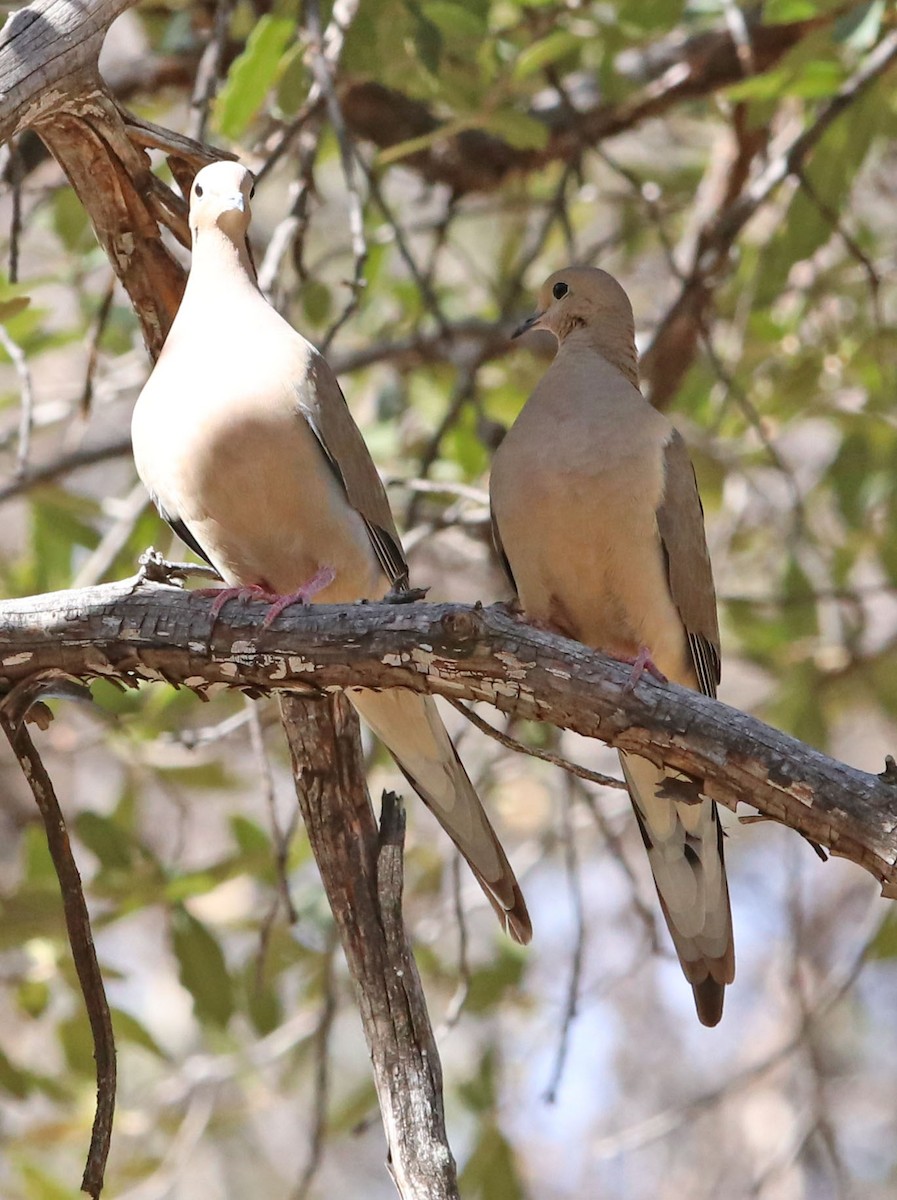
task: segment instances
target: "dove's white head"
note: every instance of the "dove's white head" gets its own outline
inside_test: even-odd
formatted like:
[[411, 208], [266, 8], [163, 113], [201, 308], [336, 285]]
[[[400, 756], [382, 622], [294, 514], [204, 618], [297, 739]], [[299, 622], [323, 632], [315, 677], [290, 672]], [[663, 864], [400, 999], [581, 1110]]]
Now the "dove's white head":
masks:
[[254, 193], [254, 178], [249, 170], [237, 162], [219, 161], [202, 168], [195, 177], [190, 192], [189, 222], [194, 245], [204, 229], [216, 227], [233, 240], [239, 242], [245, 238], [251, 217], [250, 201]]
[[592, 267], [569, 267], [551, 274], [539, 292], [538, 310], [514, 332], [515, 338], [530, 330], [541, 329], [551, 332], [562, 346], [569, 339], [598, 351], [637, 385], [638, 378], [633, 315], [629, 299], [621, 285], [608, 272]]

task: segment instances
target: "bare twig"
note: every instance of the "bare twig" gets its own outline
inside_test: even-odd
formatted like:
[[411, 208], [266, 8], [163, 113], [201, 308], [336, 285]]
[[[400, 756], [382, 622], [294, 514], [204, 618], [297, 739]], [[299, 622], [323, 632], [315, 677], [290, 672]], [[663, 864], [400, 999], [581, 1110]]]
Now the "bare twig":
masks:
[[230, 19], [236, 0], [216, 0], [212, 30], [198, 65], [191, 104], [195, 114], [191, 135], [200, 142], [205, 140], [211, 104], [219, 88], [225, 63]]
[[458, 930], [458, 981], [456, 989], [447, 1006], [438, 1034], [439, 1040], [457, 1024], [470, 993], [471, 973], [468, 955], [468, 933], [467, 922], [462, 901], [462, 888], [461, 884], [462, 862], [461, 856], [456, 852], [452, 859], [452, 895], [455, 918]]
[[476, 728], [508, 749], [542, 760], [558, 767], [573, 776], [606, 787], [625, 790], [626, 786], [622, 780], [580, 766], [553, 752], [529, 746], [524, 743], [497, 729], [481, 717], [475, 710], [459, 701], [451, 699], [450, 703], [470, 721]]
[[575, 942], [570, 964], [570, 973], [563, 1016], [560, 1027], [558, 1045], [550, 1078], [543, 1097], [547, 1103], [554, 1105], [568, 1055], [571, 1030], [576, 1016], [584, 955], [586, 928], [582, 888], [573, 822], [574, 792], [573, 781], [568, 778], [566, 792], [561, 805], [562, 843], [574, 918]]
[[313, 1122], [309, 1137], [308, 1156], [293, 1196], [293, 1200], [306, 1200], [318, 1171], [323, 1157], [327, 1124], [327, 1113], [330, 1085], [330, 1037], [337, 1008], [337, 1000], [333, 967], [337, 941], [335, 931], [331, 930], [328, 936], [328, 943], [323, 956], [323, 994], [320, 1014], [314, 1036], [315, 1048], [315, 1069]]
[[50, 778], [23, 722], [16, 727], [7, 714], [0, 711], [0, 722], [32, 791], [44, 824], [49, 850], [59, 882], [70, 947], [90, 1025], [96, 1063], [97, 1101], [88, 1155], [80, 1188], [97, 1200], [102, 1189], [111, 1139], [116, 1093], [116, 1062], [114, 1036], [110, 1012], [91, 931], [90, 918], [78, 869], [73, 856], [65, 822]]
[[20, 242], [22, 227], [22, 164], [17, 137], [13, 137], [8, 141], [9, 153], [9, 175], [11, 187], [11, 203], [8, 268], [9, 282], [13, 284], [18, 283], [20, 251]]
[[29, 459], [34, 406], [34, 395], [30, 369], [25, 355], [22, 349], [10, 335], [4, 324], [0, 323], [0, 342], [14, 366], [20, 383], [20, 416], [18, 430], [18, 442], [14, 478], [18, 481], [22, 480], [27, 470]]
[[112, 274], [98, 309], [88, 348], [88, 356], [83, 387], [79, 403], [79, 409], [83, 417], [89, 412], [93, 395], [94, 378], [99, 360], [99, 347], [112, 307], [116, 284], [116, 277]]
[[[312, 68], [316, 83], [324, 97], [329, 117], [337, 139], [348, 201], [349, 225], [354, 263], [350, 298], [337, 319], [328, 330], [320, 348], [325, 355], [340, 328], [348, 321], [359, 305], [364, 284], [364, 271], [368, 253], [364, 229], [364, 211], [358, 188], [355, 167], [356, 154], [344, 121], [334, 86], [331, 60], [325, 54], [321, 25], [319, 0], [306, 0], [305, 9], [307, 26], [310, 35]], [[358, 3], [346, 4], [344, 0], [343, 8], [349, 10], [341, 24], [344, 31]]]

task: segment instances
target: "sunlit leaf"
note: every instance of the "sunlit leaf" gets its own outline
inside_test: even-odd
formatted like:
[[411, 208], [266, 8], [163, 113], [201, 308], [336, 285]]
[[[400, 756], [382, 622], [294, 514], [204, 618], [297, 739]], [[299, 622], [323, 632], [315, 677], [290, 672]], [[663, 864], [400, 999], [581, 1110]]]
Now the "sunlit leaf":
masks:
[[216, 99], [215, 118], [221, 133], [230, 138], [238, 138], [258, 111], [280, 68], [283, 54], [296, 33], [296, 19], [267, 13], [259, 19], [248, 39], [245, 50], [234, 62], [230, 69], [227, 81]]

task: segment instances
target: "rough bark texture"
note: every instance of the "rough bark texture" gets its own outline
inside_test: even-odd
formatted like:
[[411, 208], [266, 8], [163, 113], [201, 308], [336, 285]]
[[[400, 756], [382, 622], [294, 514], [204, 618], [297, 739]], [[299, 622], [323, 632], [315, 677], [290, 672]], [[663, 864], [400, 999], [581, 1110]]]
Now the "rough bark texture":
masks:
[[891, 773], [870, 774], [837, 761], [746, 714], [685, 689], [645, 677], [634, 691], [626, 691], [629, 669], [574, 642], [532, 629], [498, 608], [418, 604], [293, 607], [266, 630], [261, 629], [265, 605], [230, 602], [216, 623], [211, 620], [211, 601], [173, 587], [133, 581], [0, 603], [0, 686], [30, 690], [36, 676], [113, 677], [135, 686], [143, 680], [162, 680], [204, 692], [214, 684], [260, 691], [285, 688], [406, 687], [456, 699], [485, 701], [506, 712], [555, 724], [679, 769], [702, 781], [707, 793], [730, 807], [744, 801], [870, 871], [882, 882], [886, 896], [897, 896], [897, 791]]
[[441, 1067], [420, 981], [402, 920], [404, 814], [394, 797], [385, 796], [380, 834], [365, 785], [357, 717], [343, 694], [320, 697], [281, 696], [280, 703], [291, 752], [297, 794], [309, 840], [325, 887], [355, 987], [389, 1149], [389, 1163], [399, 1194], [409, 1200], [458, 1200], [456, 1171], [445, 1133]]
[[131, 116], [118, 105], [99, 76], [97, 58], [108, 26], [136, 0], [86, 0], [82, 5], [57, 0], [42, 0], [13, 14], [0, 33], [0, 140], [5, 141], [23, 129], [33, 128], [63, 168], [90, 217], [98, 239], [135, 307], [150, 355], [157, 357], [182, 295], [186, 273], [161, 241], [163, 225], [185, 245], [189, 243], [185, 203], [153, 173], [146, 147], [157, 146], [167, 151], [173, 171], [191, 178], [196, 169], [220, 155], [202, 145]]

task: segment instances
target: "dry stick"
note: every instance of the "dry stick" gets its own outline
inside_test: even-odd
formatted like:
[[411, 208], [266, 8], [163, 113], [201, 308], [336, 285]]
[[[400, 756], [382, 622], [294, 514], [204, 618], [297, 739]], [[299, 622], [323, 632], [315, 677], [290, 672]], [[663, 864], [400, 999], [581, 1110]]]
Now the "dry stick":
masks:
[[48, 846], [59, 882], [68, 937], [91, 1029], [96, 1064], [97, 1102], [88, 1155], [80, 1189], [97, 1200], [103, 1187], [104, 1173], [110, 1145], [116, 1092], [116, 1065], [114, 1036], [110, 1012], [91, 932], [90, 919], [77, 866], [73, 856], [66, 826], [51, 780], [23, 722], [17, 727], [5, 713], [0, 713], [0, 722], [33, 793], [45, 827]]
[[458, 1200], [456, 1170], [445, 1132], [441, 1068], [420, 982], [401, 917], [403, 814], [397, 802], [384, 795], [380, 833], [366, 789], [358, 719], [343, 693], [311, 698], [291, 693], [280, 694], [281, 713], [291, 753], [297, 796], [312, 849], [325, 887], [355, 987], [389, 1149], [389, 1167], [403, 1200]]
[[471, 982], [471, 970], [468, 951], [468, 928], [462, 900], [461, 876], [462, 872], [462, 857], [457, 851], [452, 858], [452, 897], [454, 914], [458, 931], [458, 983], [455, 991], [448, 1004], [439, 1029], [440, 1038], [456, 1025], [460, 1017], [470, 992]]
[[553, 752], [531, 747], [494, 727], [461, 701], [450, 699], [449, 703], [467, 718], [476, 728], [508, 749], [531, 756], [556, 766], [576, 777], [606, 787], [625, 790], [626, 786], [622, 780], [582, 767]]
[[88, 349], [88, 358], [83, 388], [79, 403], [79, 410], [82, 416], [86, 416], [89, 411], [93, 396], [94, 378], [99, 359], [99, 345], [111, 312], [113, 299], [115, 294], [116, 278], [113, 273], [110, 279], [98, 310]]
[[10, 335], [4, 324], [0, 323], [0, 342], [11, 360], [19, 377], [21, 394], [20, 399], [21, 408], [18, 433], [18, 442], [14, 475], [15, 480], [21, 480], [26, 472], [29, 458], [34, 407], [34, 396], [31, 375], [26, 356], [21, 348]]
[[50, 483], [62, 476], [82, 468], [92, 466], [98, 463], [130, 454], [131, 450], [130, 433], [98, 445], [79, 449], [69, 454], [60, 456], [43, 466], [32, 469], [28, 475], [15, 479], [0, 489], [0, 503], [13, 498], [45, 483]]
[[[639, 879], [626, 850], [624, 839], [612, 826], [605, 813], [596, 801], [595, 796], [580, 785], [578, 789], [578, 796], [586, 805], [603, 840], [614, 856], [614, 860], [626, 877], [631, 891], [631, 903], [644, 928], [652, 954], [660, 954], [662, 945], [657, 926], [657, 913], [655, 906], [647, 904], [642, 897]], [[644, 861], [644, 854], [640, 854]]]
[[800, 185], [819, 212], [841, 239], [850, 256], [858, 263], [866, 275], [872, 300], [873, 317], [878, 332], [883, 332], [884, 320], [880, 298], [881, 278], [872, 261], [846, 227], [840, 214], [832, 208], [824, 198], [819, 195], [802, 166], [794, 171]]
[[573, 779], [568, 779], [565, 797], [561, 806], [562, 833], [565, 867], [569, 882], [574, 918], [576, 937], [572, 958], [565, 1006], [553, 1070], [542, 1099], [554, 1105], [568, 1055], [571, 1031], [577, 1012], [584, 954], [586, 928], [582, 885], [572, 820], [574, 793]]
[[287, 871], [287, 863], [289, 848], [298, 820], [298, 814], [294, 813], [294, 819], [285, 832], [281, 827], [277, 814], [275, 784], [270, 761], [265, 748], [262, 722], [258, 706], [254, 700], [246, 699], [250, 740], [251, 747], [261, 781], [263, 793], [268, 814], [273, 847], [276, 885], [274, 896], [262, 921], [256, 958], [254, 986], [260, 991], [264, 981], [264, 971], [274, 924], [282, 904], [289, 923], [295, 924], [297, 916], [290, 892]]
[[324, 994], [321, 1011], [314, 1036], [315, 1046], [314, 1118], [309, 1140], [308, 1157], [291, 1200], [306, 1200], [319, 1169], [323, 1156], [327, 1123], [327, 1109], [330, 1087], [330, 1037], [337, 1008], [337, 1001], [333, 967], [336, 944], [336, 937], [331, 933], [324, 955]]
[[322, 341], [321, 350], [325, 355], [337, 333], [359, 307], [364, 281], [364, 271], [368, 255], [368, 250], [364, 229], [364, 209], [359, 193], [355, 169], [356, 152], [350, 138], [335, 91], [332, 72], [332, 63], [325, 58], [318, 0], [306, 0], [306, 20], [312, 43], [311, 51], [312, 67], [315, 80], [325, 99], [329, 118], [336, 135], [348, 200], [348, 217], [354, 263], [350, 298]]
[[195, 120], [192, 135], [197, 141], [205, 141], [210, 108], [221, 81], [227, 47], [230, 19], [234, 6], [234, 0], [218, 0], [215, 8], [213, 26], [198, 66], [191, 104], [195, 112]]
[[11, 205], [9, 247], [9, 281], [12, 285], [18, 282], [18, 274], [22, 225], [21, 199], [22, 195], [22, 162], [17, 137], [12, 137], [9, 141], [9, 168], [11, 183]]

